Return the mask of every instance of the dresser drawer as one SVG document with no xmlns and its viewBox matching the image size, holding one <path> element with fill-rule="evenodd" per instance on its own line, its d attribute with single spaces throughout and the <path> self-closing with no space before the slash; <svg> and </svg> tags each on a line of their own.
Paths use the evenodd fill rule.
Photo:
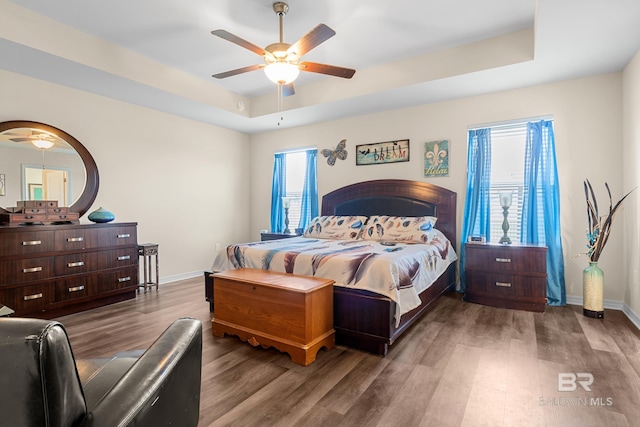
<svg viewBox="0 0 640 427">
<path fill-rule="evenodd" d="M 97 275 L 84 275 L 56 281 L 55 290 L 55 302 L 62 302 L 72 300 L 89 296 L 93 294 L 98 294 L 92 290 L 97 289 L 99 278 Z"/>
<path fill-rule="evenodd" d="M 506 272 L 516 272 L 524 274 L 529 273 L 535 273 L 546 274 L 546 247 L 528 246 L 513 246 L 478 244 L 466 244 L 466 254 L 465 269 L 477 271 Z"/>
<path fill-rule="evenodd" d="M 100 259 L 104 254 L 101 252 L 79 252 L 77 253 L 55 257 L 55 276 L 63 276 L 83 273 L 99 269 Z"/>
<path fill-rule="evenodd" d="M 56 213 L 48 212 L 45 219 L 49 222 L 70 222 L 79 220 L 79 214 L 74 212 L 66 213 Z"/>
<path fill-rule="evenodd" d="M 52 258 L 48 257 L 40 257 L 9 261 L 0 261 L 0 284 L 12 284 L 25 282 L 29 282 L 46 279 L 52 277 L 54 271 Z"/>
<path fill-rule="evenodd" d="M 131 266 L 120 269 L 99 273 L 99 279 L 96 287 L 92 287 L 90 290 L 91 293 L 95 292 L 96 295 L 121 290 L 127 288 L 137 289 L 138 285 L 138 270 L 137 266 Z"/>
<path fill-rule="evenodd" d="M 104 230 L 109 232 L 105 234 L 105 246 L 120 246 L 133 245 L 137 246 L 137 242 L 136 227 L 132 226 L 122 226 L 120 227 L 115 227 Z"/>
<path fill-rule="evenodd" d="M 102 252 L 101 263 L 101 268 L 112 268 L 133 265 L 138 263 L 138 251 L 137 246 L 126 248 L 116 249 Z"/>
<path fill-rule="evenodd" d="M 0 257 L 15 255 L 28 255 L 54 251 L 54 231 L 28 231 L 19 233 L 15 232 L 7 233 L 3 234 L 0 239 Z"/>
<path fill-rule="evenodd" d="M 96 230 L 82 227 L 76 227 L 78 228 L 63 229 L 55 231 L 55 250 L 58 251 L 82 250 L 88 248 L 99 247 L 98 239 L 100 230 Z"/>
<path fill-rule="evenodd" d="M 7 289 L 0 288 L 0 300 L 5 305 L 11 308 L 17 312 L 26 313 L 38 312 L 45 310 L 52 300 L 53 296 L 53 286 L 50 284 L 36 284 L 32 285 L 26 285 L 19 287 Z"/>
<path fill-rule="evenodd" d="M 546 277 L 492 273 L 480 272 L 474 272 L 474 274 L 468 276 L 466 282 L 466 289 L 467 293 L 482 294 L 490 296 L 503 297 L 542 298 L 546 298 Z"/>
</svg>

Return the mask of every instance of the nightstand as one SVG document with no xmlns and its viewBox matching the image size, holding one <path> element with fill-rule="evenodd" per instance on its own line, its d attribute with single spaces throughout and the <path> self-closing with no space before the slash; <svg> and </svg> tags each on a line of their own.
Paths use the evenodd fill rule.
<svg viewBox="0 0 640 427">
<path fill-rule="evenodd" d="M 300 235 L 293 233 L 289 234 L 281 233 L 261 233 L 261 241 L 276 240 L 280 239 L 297 237 Z"/>
<path fill-rule="evenodd" d="M 507 245 L 495 243 L 468 243 L 464 246 L 466 251 L 465 266 L 466 284 L 464 300 L 470 302 L 498 307 L 539 312 L 544 312 L 546 301 L 546 283 L 547 279 L 546 260 L 547 250 L 546 246 L 518 244 Z"/>
</svg>

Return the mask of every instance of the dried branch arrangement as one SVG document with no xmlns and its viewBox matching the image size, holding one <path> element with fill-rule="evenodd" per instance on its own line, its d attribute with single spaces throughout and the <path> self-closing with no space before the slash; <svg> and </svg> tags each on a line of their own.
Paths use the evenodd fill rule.
<svg viewBox="0 0 640 427">
<path fill-rule="evenodd" d="M 622 202 L 635 190 L 635 188 L 626 194 L 614 205 L 612 199 L 611 192 L 607 182 L 605 182 L 605 187 L 607 191 L 609 199 L 609 207 L 608 212 L 600 217 L 597 201 L 592 187 L 589 180 L 584 180 L 584 186 L 587 209 L 588 224 L 587 235 L 588 242 L 586 254 L 591 262 L 597 262 L 608 240 L 615 215 Z"/>
</svg>

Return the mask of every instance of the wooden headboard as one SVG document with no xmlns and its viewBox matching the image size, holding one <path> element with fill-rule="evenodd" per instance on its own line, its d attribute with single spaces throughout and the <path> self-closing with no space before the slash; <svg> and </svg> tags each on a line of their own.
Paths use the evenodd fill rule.
<svg viewBox="0 0 640 427">
<path fill-rule="evenodd" d="M 455 249 L 457 245 L 456 234 L 456 207 L 457 193 L 441 187 L 423 182 L 407 180 L 387 179 L 361 182 L 337 189 L 323 196 L 322 203 L 321 215 L 364 215 L 368 216 L 377 215 L 404 216 L 434 216 L 438 218 L 436 228 L 443 232 L 451 242 Z"/>
</svg>

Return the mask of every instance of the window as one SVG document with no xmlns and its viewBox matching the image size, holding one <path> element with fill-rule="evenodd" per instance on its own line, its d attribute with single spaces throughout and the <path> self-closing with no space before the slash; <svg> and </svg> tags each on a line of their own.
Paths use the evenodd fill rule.
<svg viewBox="0 0 640 427">
<path fill-rule="evenodd" d="M 500 192 L 511 192 L 512 198 L 511 206 L 508 210 L 508 219 L 509 228 L 508 235 L 515 241 L 521 241 L 521 222 L 524 197 L 524 174 L 526 135 L 527 127 L 525 122 L 513 125 L 490 127 L 491 148 L 490 203 L 490 217 L 491 221 L 490 234 L 487 239 L 488 241 L 499 242 L 504 233 L 502 228 L 502 224 L 504 219 L 503 210 L 500 203 Z"/>
<path fill-rule="evenodd" d="M 290 224 L 298 225 L 300 221 L 302 200 L 304 181 L 307 162 L 305 151 L 298 151 L 285 153 L 285 166 L 286 192 L 283 197 L 289 198 L 290 206 L 288 213 Z"/>
<path fill-rule="evenodd" d="M 560 221 L 560 205 L 558 175 L 555 154 L 555 140 L 552 120 L 539 120 L 497 125 L 469 130 L 468 138 L 467 188 L 461 237 L 463 243 L 472 235 L 482 235 L 490 242 L 499 242 L 503 234 L 502 225 L 504 219 L 499 193 L 504 190 L 511 192 L 512 201 L 508 214 L 509 229 L 508 236 L 515 243 L 547 245 L 547 298 L 549 305 L 566 305 L 566 299 Z M 464 291 L 466 278 L 464 272 L 465 244 L 460 247 L 460 290 Z"/>
<path fill-rule="evenodd" d="M 274 157 L 274 169 L 272 187 L 271 220 L 271 232 L 284 232 L 286 227 L 285 220 L 284 203 L 283 199 L 286 198 L 289 204 L 287 215 L 289 231 L 293 232 L 297 228 L 304 229 L 310 222 L 312 218 L 318 215 L 318 204 L 316 167 L 317 149 L 298 150 L 276 153 Z"/>
</svg>

